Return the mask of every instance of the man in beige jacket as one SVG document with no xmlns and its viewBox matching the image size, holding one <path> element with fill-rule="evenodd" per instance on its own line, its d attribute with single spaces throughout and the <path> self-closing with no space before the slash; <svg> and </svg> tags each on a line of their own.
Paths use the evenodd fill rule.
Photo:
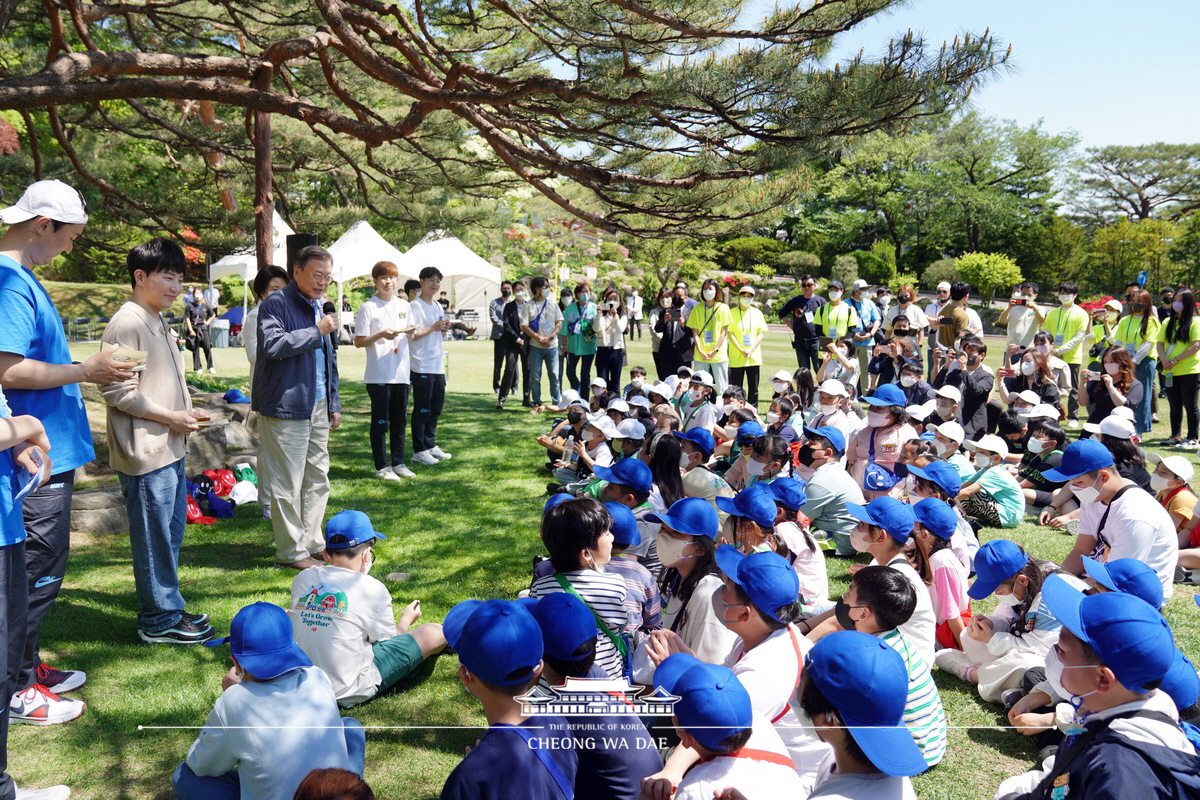
<svg viewBox="0 0 1200 800">
<path fill-rule="evenodd" d="M 168 239 L 156 238 L 131 250 L 127 257 L 133 296 L 113 316 L 103 333 L 102 341 L 145 354 L 144 367 L 128 380 L 100 387 L 107 406 L 107 435 L 111 465 L 119 474 L 129 518 L 132 557 L 138 606 L 138 635 L 144 642 L 172 644 L 200 644 L 215 635 L 206 614 L 188 614 L 178 586 L 178 557 L 186 525 L 185 435 L 198 429 L 197 418 L 192 409 L 177 337 L 161 317 L 182 291 L 186 261 L 181 247 Z"/>
</svg>

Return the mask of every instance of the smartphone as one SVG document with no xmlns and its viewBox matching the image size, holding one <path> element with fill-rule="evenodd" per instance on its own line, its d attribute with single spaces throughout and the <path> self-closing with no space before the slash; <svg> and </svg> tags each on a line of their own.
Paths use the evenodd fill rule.
<svg viewBox="0 0 1200 800">
<path fill-rule="evenodd" d="M 1011 303 L 1015 306 L 1024 306 L 1028 304 L 1025 298 L 1014 298 Z"/>
</svg>

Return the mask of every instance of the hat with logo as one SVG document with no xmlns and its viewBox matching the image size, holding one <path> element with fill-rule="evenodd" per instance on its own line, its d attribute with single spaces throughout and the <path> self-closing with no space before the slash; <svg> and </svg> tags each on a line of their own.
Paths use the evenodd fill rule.
<svg viewBox="0 0 1200 800">
<path fill-rule="evenodd" d="M 583 644 L 597 638 L 599 634 L 595 616 L 581 598 L 566 592 L 554 592 L 537 599 L 523 598 L 517 602 L 531 614 L 541 631 L 544 655 L 559 661 L 572 662 L 586 658 L 595 651 L 590 650 L 581 654 L 577 653 Z"/>
<path fill-rule="evenodd" d="M 697 427 L 685 432 L 674 431 L 673 435 L 678 438 L 689 442 L 695 445 L 703 453 L 706 458 L 711 455 L 715 447 L 715 440 L 712 434 L 707 430 L 701 427 Z"/>
<path fill-rule="evenodd" d="M 621 458 L 608 467 L 597 465 L 593 468 L 593 473 L 596 477 L 609 483 L 624 485 L 640 492 L 650 492 L 652 488 L 653 476 L 650 467 L 644 462 L 635 458 Z"/>
<path fill-rule="evenodd" d="M 1064 449 L 1060 464 L 1057 468 L 1044 471 L 1043 476 L 1047 481 L 1061 483 L 1091 472 L 1112 467 L 1114 463 L 1112 454 L 1101 442 L 1091 439 L 1081 439 L 1070 444 Z"/>
<path fill-rule="evenodd" d="M 515 602 L 500 599 L 482 600 L 472 599 L 457 603 L 445 616 L 443 630 L 446 640 L 458 655 L 461 664 L 480 679 L 497 686 L 512 686 L 528 682 L 542 659 L 544 642 L 539 624 L 525 607 Z"/>
<path fill-rule="evenodd" d="M 715 540 L 719 525 L 719 519 L 715 509 L 706 499 L 695 497 L 685 497 L 672 504 L 665 514 L 653 513 L 646 514 L 645 518 L 648 522 L 659 523 L 679 533 L 696 536 L 704 536 Z"/>
<path fill-rule="evenodd" d="M 344 510 L 334 515 L 326 524 L 325 535 L 326 549 L 331 550 L 350 548 L 367 541 L 374 539 L 386 540 L 386 536 L 374 530 L 373 526 L 367 514 L 356 510 Z"/>
<path fill-rule="evenodd" d="M 56 180 L 42 180 L 29 185 L 15 204 L 0 210 L 0 221 L 9 225 L 20 223 L 39 217 L 66 224 L 86 224 L 88 220 L 85 201 L 79 191 L 64 182 Z"/>
<path fill-rule="evenodd" d="M 260 601 L 242 608 L 235 616 L 231 624 L 229 636 L 207 641 L 206 646 L 213 647 L 229 643 L 231 653 L 249 674 L 260 680 L 270 680 L 297 668 L 312 666 L 312 662 L 295 641 L 291 620 L 285 610 L 273 604 Z"/>
<path fill-rule="evenodd" d="M 846 444 L 845 438 L 842 432 L 837 428 L 833 426 L 823 426 L 815 428 L 804 426 L 803 430 L 810 437 L 815 437 L 822 438 L 828 441 L 835 451 L 836 455 L 840 456 L 845 452 Z"/>
<path fill-rule="evenodd" d="M 1163 589 L 1162 584 L 1155 571 L 1145 563 L 1133 558 L 1124 558 L 1104 563 L 1087 556 L 1082 556 L 1085 573 L 1098 584 L 1112 591 L 1117 591 L 1137 596 L 1155 608 L 1160 608 L 1163 603 Z"/>
<path fill-rule="evenodd" d="M 981 545 L 975 556 L 974 567 L 976 571 L 976 578 L 968 590 L 968 597 L 978 600 L 991 595 L 1000 585 L 1013 578 L 1028 562 L 1028 557 L 1017 544 L 1007 540 L 998 539 L 989 541 Z"/>
<path fill-rule="evenodd" d="M 880 528 L 902 545 L 907 541 L 912 532 L 915 520 L 912 507 L 890 496 L 884 496 L 873 499 L 866 506 L 846 502 L 847 512 L 854 518 Z"/>
<path fill-rule="evenodd" d="M 927 765 L 903 719 L 908 689 L 908 674 L 903 660 L 895 650 L 876 636 L 854 631 L 842 631 L 825 636 L 809 651 L 804 668 L 809 678 L 829 703 L 833 705 L 850 734 L 873 765 L 884 774 L 895 776 L 911 776 L 926 771 Z"/>
<path fill-rule="evenodd" d="M 623 504 L 614 502 L 605 502 L 604 507 L 609 513 L 612 520 L 611 532 L 613 536 L 613 545 L 622 547 L 635 546 L 641 543 L 641 536 L 637 526 L 637 522 L 631 510 Z"/>
<path fill-rule="evenodd" d="M 1092 648 L 1104 666 L 1111 670 L 1122 686 L 1132 691 L 1146 693 L 1152 690 L 1147 684 L 1162 680 L 1170 670 L 1175 658 L 1176 650 L 1168 623 L 1157 609 L 1136 596 L 1120 592 L 1085 595 L 1058 575 L 1047 576 L 1043 589 L 1044 602 L 1065 628 Z"/>
<path fill-rule="evenodd" d="M 723 544 L 716 549 L 715 558 L 717 565 L 728 578 L 740 587 L 756 608 L 779 622 L 786 622 L 778 616 L 778 609 L 797 603 L 800 590 L 799 579 L 791 563 L 785 557 L 773 552 L 759 552 L 747 555 L 740 552 L 733 545 Z"/>
<path fill-rule="evenodd" d="M 715 501 L 718 509 L 732 515 L 748 518 L 763 528 L 773 529 L 777 510 L 774 497 L 768 489 L 761 484 L 756 483 L 742 490 L 732 497 L 716 497 Z"/>
<path fill-rule="evenodd" d="M 704 747 L 721 751 L 723 742 L 730 737 L 753 726 L 753 710 L 749 694 L 731 670 L 727 667 L 704 663 L 688 653 L 677 653 L 663 660 L 654 673 L 655 686 L 679 698 L 674 707 L 675 716 L 683 729 Z"/>
</svg>

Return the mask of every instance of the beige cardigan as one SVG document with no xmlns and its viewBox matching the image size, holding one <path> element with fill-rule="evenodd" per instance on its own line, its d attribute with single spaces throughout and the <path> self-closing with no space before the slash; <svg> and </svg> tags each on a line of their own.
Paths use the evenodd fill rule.
<svg viewBox="0 0 1200 800">
<path fill-rule="evenodd" d="M 169 465 L 185 456 L 185 435 L 172 431 L 167 425 L 143 418 L 150 411 L 186 410 L 192 407 L 185 377 L 183 355 L 178 346 L 178 338 L 161 317 L 128 300 L 113 316 L 100 339 L 105 342 L 147 352 L 146 368 L 126 381 L 101 386 L 101 393 L 107 405 L 107 434 L 111 466 L 119 472 L 128 475 L 142 475 Z"/>
</svg>

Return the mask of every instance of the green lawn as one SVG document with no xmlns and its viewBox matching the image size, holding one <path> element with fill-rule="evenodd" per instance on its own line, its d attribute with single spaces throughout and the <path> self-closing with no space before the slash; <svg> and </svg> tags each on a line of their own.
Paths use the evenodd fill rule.
<svg viewBox="0 0 1200 800">
<path fill-rule="evenodd" d="M 419 477 L 396 485 L 372 479 L 367 432 L 367 399 L 361 383 L 363 356 L 351 348 L 342 349 L 344 427 L 334 435 L 331 512 L 349 507 L 366 511 L 389 539 L 379 545 L 378 578 L 394 571 L 411 572 L 409 582 L 390 586 L 398 604 L 421 598 L 427 621 L 439 621 L 454 603 L 468 597 L 512 596 L 527 584 L 531 558 L 539 552 L 537 530 L 546 477 L 538 468 L 544 461 L 533 439 L 547 424 L 516 406 L 497 413 L 490 390 L 491 342 L 450 343 L 451 376 L 438 440 L 455 458 L 440 467 L 415 468 Z M 169 779 L 219 692 L 219 681 L 228 666 L 228 650 L 141 645 L 134 634 L 135 604 L 127 541 L 123 536 L 77 536 L 63 595 L 42 629 L 46 657 L 54 664 L 87 670 L 90 682 L 77 693 L 90 707 L 79 721 L 43 729 L 15 725 L 10 732 L 10 771 L 23 786 L 69 783 L 79 798 L 170 797 Z M 439 658 L 423 680 L 353 711 L 369 729 L 366 776 L 380 798 L 432 798 L 479 731 L 452 727 L 483 724 L 478 705 L 459 687 L 455 657 Z M 207 611 L 222 634 L 238 609 L 255 600 L 286 603 L 292 573 L 274 569 L 271 530 L 255 505 L 212 527 L 190 526 L 181 557 L 181 580 L 192 608 Z M 1032 752 L 1020 735 L 994 727 L 1005 724 L 999 708 L 985 704 L 959 682 L 935 672 L 952 729 L 946 762 L 914 782 L 920 798 L 989 798 L 1000 779 L 1030 767 Z M 1166 612 L 1186 653 L 1200 658 L 1200 619 L 1188 589 L 1179 586 Z M 1041 556 L 1059 560 L 1070 549 L 1068 536 L 1027 524 L 1006 535 Z M 246 365 L 241 349 L 216 351 L 220 381 L 245 386 Z M 777 369 L 795 367 L 785 333 L 770 334 L 763 380 Z M 845 590 L 847 561 L 830 561 L 833 593 Z M 646 338 L 632 346 L 630 362 L 652 366 Z M 77 359 L 96 351 L 94 342 L 72 348 Z"/>
</svg>

